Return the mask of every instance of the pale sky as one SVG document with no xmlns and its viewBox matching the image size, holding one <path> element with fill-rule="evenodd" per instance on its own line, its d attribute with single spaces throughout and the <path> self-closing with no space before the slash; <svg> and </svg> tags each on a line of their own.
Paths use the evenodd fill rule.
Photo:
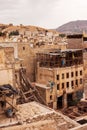
<svg viewBox="0 0 87 130">
<path fill-rule="evenodd" d="M 12 23 L 18 25 L 16 24 L 31 25 L 38 26 L 46 28 L 55 28 L 61 25 L 70 21 L 79 20 L 87 20 L 87 0 L 0 0 L 0 23 L 6 23 L 4 24 Z"/>
</svg>

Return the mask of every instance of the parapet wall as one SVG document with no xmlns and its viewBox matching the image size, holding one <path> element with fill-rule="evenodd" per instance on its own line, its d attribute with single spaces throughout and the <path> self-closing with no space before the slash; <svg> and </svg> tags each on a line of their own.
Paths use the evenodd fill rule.
<svg viewBox="0 0 87 130">
<path fill-rule="evenodd" d="M 57 130 L 54 121 L 52 120 L 47 121 L 49 120 L 45 121 L 40 121 L 36 123 L 30 124 L 21 125 L 8 127 L 6 128 L 1 128 L 0 130 L 9 130 L 7 129 L 12 130 Z M 59 128 L 61 129 L 59 129 L 58 130 L 59 130 L 63 130 L 61 128 L 62 128 L 63 127 L 64 130 L 68 130 L 66 129 L 66 125 L 61 125 L 63 126 Z"/>
<path fill-rule="evenodd" d="M 81 125 L 77 127 L 70 129 L 71 130 L 87 130 L 87 124 L 83 124 L 85 125 Z"/>
</svg>

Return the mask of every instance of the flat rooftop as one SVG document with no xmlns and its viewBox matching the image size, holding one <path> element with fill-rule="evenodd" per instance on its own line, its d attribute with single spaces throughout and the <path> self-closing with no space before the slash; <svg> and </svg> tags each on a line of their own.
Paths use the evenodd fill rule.
<svg viewBox="0 0 87 130">
<path fill-rule="evenodd" d="M 50 89 L 50 86 L 44 85 L 45 84 L 35 83 L 35 86 L 37 86 L 41 88 Z"/>
<path fill-rule="evenodd" d="M 82 49 L 69 49 L 63 50 L 57 49 L 59 50 L 55 50 L 51 52 L 39 52 L 36 54 L 43 54 L 47 55 L 45 54 L 49 55 L 47 54 L 52 55 L 61 55 L 61 53 L 64 53 L 69 52 L 67 53 L 72 52 L 82 51 Z"/>
<path fill-rule="evenodd" d="M 30 128 L 30 125 L 34 124 L 34 127 L 36 127 L 35 122 L 37 125 L 39 121 L 41 126 L 42 123 L 43 125 L 43 121 L 45 123 L 50 122 L 50 125 L 53 121 L 53 127 L 55 126 L 57 128 L 60 124 L 64 124 L 65 122 L 65 126 L 66 125 L 68 129 L 77 127 L 78 125 L 79 127 L 79 124 L 67 117 L 58 112 L 57 112 L 52 109 L 40 104 L 36 102 L 29 102 L 31 103 L 27 103 L 20 105 L 17 106 L 18 112 L 17 110 L 15 118 L 8 118 L 4 116 L 6 115 L 2 115 L 2 117 L 0 119 L 0 130 L 2 127 L 2 130 L 5 130 L 3 129 L 8 130 L 8 129 L 11 130 L 16 130 L 16 126 L 17 128 L 17 130 L 19 130 L 20 127 L 21 129 L 21 130 L 24 130 L 25 129 L 24 127 L 23 129 L 21 128 L 25 126 L 25 127 L 29 125 Z M 55 130 L 55 129 L 51 129 L 54 130 Z M 34 130 L 33 128 L 32 130 Z"/>
</svg>

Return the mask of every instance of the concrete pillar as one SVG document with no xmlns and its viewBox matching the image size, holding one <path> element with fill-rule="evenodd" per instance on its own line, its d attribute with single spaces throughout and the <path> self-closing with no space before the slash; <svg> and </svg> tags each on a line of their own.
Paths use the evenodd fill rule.
<svg viewBox="0 0 87 130">
<path fill-rule="evenodd" d="M 65 93 L 64 92 L 62 101 L 63 107 L 64 108 L 68 107 L 67 106 L 67 94 Z"/>
</svg>

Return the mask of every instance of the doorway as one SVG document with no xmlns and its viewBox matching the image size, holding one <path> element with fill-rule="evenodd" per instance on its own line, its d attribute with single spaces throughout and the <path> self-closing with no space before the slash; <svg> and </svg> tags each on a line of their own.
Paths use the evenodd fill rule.
<svg viewBox="0 0 87 130">
<path fill-rule="evenodd" d="M 63 98 L 62 96 L 61 96 L 57 98 L 57 109 L 61 109 L 63 106 L 62 102 Z"/>
<path fill-rule="evenodd" d="M 68 108 L 69 106 L 73 106 L 73 95 L 71 94 L 67 94 L 67 104 Z"/>
</svg>

